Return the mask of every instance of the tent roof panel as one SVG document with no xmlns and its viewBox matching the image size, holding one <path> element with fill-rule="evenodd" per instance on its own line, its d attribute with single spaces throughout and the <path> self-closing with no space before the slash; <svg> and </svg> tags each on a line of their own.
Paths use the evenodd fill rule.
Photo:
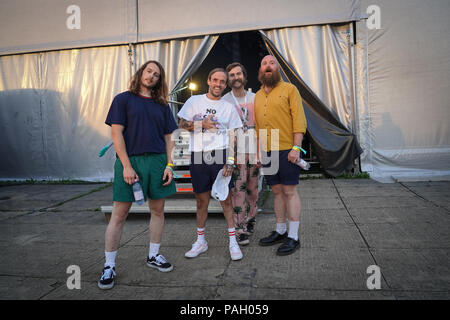
<svg viewBox="0 0 450 320">
<path fill-rule="evenodd" d="M 279 0 L 275 2 L 271 0 L 246 1 L 234 0 L 215 2 L 208 0 L 186 1 L 182 0 L 158 1 L 156 6 L 154 1 L 144 0 L 77 0 L 76 4 L 79 8 L 80 29 L 69 29 L 66 22 L 71 22 L 75 12 L 69 10 L 71 2 L 50 0 L 1 0 L 0 5 L 0 55 L 85 47 L 111 45 L 160 40 L 221 33 L 316 24 L 334 23 L 360 20 L 360 0 Z"/>
</svg>

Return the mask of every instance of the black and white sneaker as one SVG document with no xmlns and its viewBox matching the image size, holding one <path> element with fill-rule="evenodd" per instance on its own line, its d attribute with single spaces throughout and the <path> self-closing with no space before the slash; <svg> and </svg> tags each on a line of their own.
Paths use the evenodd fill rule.
<svg viewBox="0 0 450 320">
<path fill-rule="evenodd" d="M 250 235 L 254 233 L 254 229 L 256 222 L 255 218 L 250 219 L 247 223 L 247 231 Z"/>
<path fill-rule="evenodd" d="M 160 254 L 155 255 L 157 256 L 150 257 L 152 258 L 147 257 L 147 266 L 158 269 L 159 271 L 164 272 L 170 272 L 173 268 L 173 267 L 165 258 L 165 257 Z"/>
<path fill-rule="evenodd" d="M 249 239 L 247 234 L 243 233 L 238 235 L 237 241 L 239 245 L 245 246 L 249 244 Z"/>
<path fill-rule="evenodd" d="M 103 270 L 103 274 L 98 282 L 98 287 L 103 290 L 110 289 L 114 286 L 114 281 L 116 277 L 115 267 L 106 266 Z"/>
</svg>

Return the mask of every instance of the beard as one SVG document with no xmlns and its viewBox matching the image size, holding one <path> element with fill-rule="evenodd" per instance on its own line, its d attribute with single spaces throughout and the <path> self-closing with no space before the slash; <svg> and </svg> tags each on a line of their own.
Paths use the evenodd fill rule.
<svg viewBox="0 0 450 320">
<path fill-rule="evenodd" d="M 223 91 L 223 89 L 220 93 L 216 94 L 213 89 L 209 89 L 208 91 L 210 95 L 216 98 L 218 98 L 222 96 Z"/>
<path fill-rule="evenodd" d="M 149 90 L 151 90 L 155 88 L 157 88 L 155 87 L 159 84 L 157 83 L 152 84 L 154 83 L 147 84 L 142 82 L 141 81 L 141 86 Z"/>
<path fill-rule="evenodd" d="M 268 75 L 260 69 L 258 73 L 258 78 L 259 82 L 268 87 L 274 87 L 281 79 L 281 75 L 279 70 L 278 69 L 272 70 L 274 69 L 268 69 L 273 73 L 270 75 Z"/>
</svg>

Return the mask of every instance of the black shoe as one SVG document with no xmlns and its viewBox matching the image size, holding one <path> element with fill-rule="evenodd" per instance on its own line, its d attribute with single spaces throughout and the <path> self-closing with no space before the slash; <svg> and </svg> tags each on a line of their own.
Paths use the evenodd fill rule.
<svg viewBox="0 0 450 320">
<path fill-rule="evenodd" d="M 247 224 L 247 231 L 249 234 L 253 234 L 254 233 L 254 229 L 255 221 L 250 220 Z"/>
<path fill-rule="evenodd" d="M 106 266 L 103 270 L 103 273 L 99 281 L 98 282 L 98 287 L 105 290 L 107 289 L 111 289 L 114 285 L 114 281 L 116 277 L 115 268 L 116 267 L 111 268 L 110 266 Z"/>
<path fill-rule="evenodd" d="M 147 257 L 147 266 L 158 269 L 159 271 L 164 272 L 168 272 L 172 270 L 173 268 L 173 266 L 160 254 L 155 255 L 157 256 L 150 257 L 152 258 Z"/>
<path fill-rule="evenodd" d="M 259 245 L 262 246 L 270 246 L 279 243 L 283 242 L 287 237 L 287 231 L 282 235 L 275 231 L 274 231 L 267 237 L 263 238 L 259 240 Z"/>
<path fill-rule="evenodd" d="M 249 244 L 249 240 L 248 235 L 247 235 L 243 233 L 241 234 L 239 234 L 237 241 L 239 245 L 245 246 Z"/>
<path fill-rule="evenodd" d="M 276 254 L 280 256 L 289 255 L 291 254 L 300 247 L 300 242 L 299 240 L 295 240 L 291 238 L 288 237 L 283 244 L 283 245 L 280 246 L 277 251 Z"/>
</svg>

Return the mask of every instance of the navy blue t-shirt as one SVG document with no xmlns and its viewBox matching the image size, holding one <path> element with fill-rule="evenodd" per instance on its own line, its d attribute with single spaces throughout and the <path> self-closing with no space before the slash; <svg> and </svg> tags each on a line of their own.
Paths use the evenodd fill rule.
<svg viewBox="0 0 450 320">
<path fill-rule="evenodd" d="M 127 91 L 119 94 L 115 97 L 110 107 L 105 123 L 108 125 L 119 124 L 124 126 L 123 134 L 126 146 L 127 156 L 137 155 L 150 152 L 155 153 L 166 153 L 164 135 L 169 134 L 178 128 L 173 115 L 169 106 L 160 104 L 156 102 L 151 98 L 140 96 Z"/>
</svg>

